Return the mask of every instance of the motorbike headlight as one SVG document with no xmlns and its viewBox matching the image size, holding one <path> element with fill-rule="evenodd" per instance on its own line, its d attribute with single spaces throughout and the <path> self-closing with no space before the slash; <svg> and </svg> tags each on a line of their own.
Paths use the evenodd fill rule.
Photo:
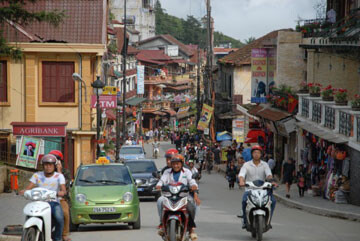
<svg viewBox="0 0 360 241">
<path fill-rule="evenodd" d="M 178 195 L 181 197 L 187 197 L 188 195 L 188 193 L 184 192 L 182 192 Z"/>
<path fill-rule="evenodd" d="M 267 197 L 264 197 L 263 204 L 263 206 L 267 205 L 267 204 L 269 201 L 269 196 L 265 196 Z"/>
<path fill-rule="evenodd" d="M 165 197 L 171 197 L 171 193 L 169 192 L 162 192 L 162 195 Z"/>
<path fill-rule="evenodd" d="M 126 202 L 131 202 L 133 199 L 133 194 L 130 192 L 126 192 L 123 196 L 123 200 Z"/>
<path fill-rule="evenodd" d="M 260 198 L 259 200 L 258 196 L 251 194 L 250 195 L 250 199 L 253 203 L 254 205 L 259 206 L 260 206 Z"/>
<path fill-rule="evenodd" d="M 77 194 L 76 197 L 76 201 L 80 203 L 85 203 L 86 199 L 86 195 L 82 194 Z"/>
<path fill-rule="evenodd" d="M 176 194 L 179 193 L 180 189 L 180 187 L 176 186 L 170 186 L 170 191 L 172 194 Z"/>
<path fill-rule="evenodd" d="M 31 193 L 31 200 L 36 201 L 40 200 L 42 199 L 42 195 L 41 191 L 35 190 L 34 189 Z"/>
</svg>

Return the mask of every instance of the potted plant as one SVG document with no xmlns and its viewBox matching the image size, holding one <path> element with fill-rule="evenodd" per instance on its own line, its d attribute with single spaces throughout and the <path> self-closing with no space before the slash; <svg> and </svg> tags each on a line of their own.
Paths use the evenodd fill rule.
<svg viewBox="0 0 360 241">
<path fill-rule="evenodd" d="M 358 94 L 356 94 L 354 99 L 355 100 L 351 101 L 351 106 L 352 110 L 356 111 L 360 111 L 360 95 Z"/>
<path fill-rule="evenodd" d="M 320 93 L 322 85 L 318 83 L 309 83 L 308 85 L 311 98 L 312 97 L 320 97 Z"/>
<path fill-rule="evenodd" d="M 300 88 L 298 92 L 298 93 L 302 93 L 306 94 L 304 93 L 309 93 L 309 88 L 306 82 L 304 81 L 302 81 L 299 86 Z"/>
<path fill-rule="evenodd" d="M 326 88 L 322 89 L 321 93 L 322 97 L 322 100 L 327 101 L 333 101 L 334 99 L 334 91 L 331 85 L 328 85 Z"/>
<path fill-rule="evenodd" d="M 336 105 L 347 105 L 348 102 L 347 97 L 347 90 L 345 89 L 339 88 L 341 89 L 337 89 L 335 93 L 335 99 Z"/>
</svg>

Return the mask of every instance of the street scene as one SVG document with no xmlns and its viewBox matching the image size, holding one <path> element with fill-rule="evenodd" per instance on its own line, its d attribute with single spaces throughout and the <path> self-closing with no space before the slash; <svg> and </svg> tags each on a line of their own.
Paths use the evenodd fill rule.
<svg viewBox="0 0 360 241">
<path fill-rule="evenodd" d="M 360 235 L 360 104 L 360 0 L 305 0 L 301 1 L 229 0 L 40 0 L 18 1 L 0 1 L 0 241 L 162 240 L 167 241 L 303 240 L 346 241 L 358 240 Z"/>
</svg>

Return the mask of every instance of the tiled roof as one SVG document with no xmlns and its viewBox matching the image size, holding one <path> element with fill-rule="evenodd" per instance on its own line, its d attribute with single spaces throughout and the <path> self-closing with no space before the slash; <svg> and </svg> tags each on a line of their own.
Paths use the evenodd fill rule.
<svg viewBox="0 0 360 241">
<path fill-rule="evenodd" d="M 158 35 L 151 38 L 146 39 L 139 42 L 139 45 L 152 41 L 156 39 L 161 38 L 168 42 L 169 44 L 178 45 L 180 50 L 190 57 L 190 56 L 194 55 L 193 54 L 192 50 L 187 47 L 188 46 L 184 44 L 172 36 L 168 34 L 166 35 Z"/>
<path fill-rule="evenodd" d="M 137 59 L 144 62 L 152 63 L 162 65 L 172 60 L 169 56 L 165 55 L 162 50 L 140 50 L 136 56 Z"/>
<path fill-rule="evenodd" d="M 116 35 L 117 41 L 118 54 L 119 53 L 123 52 L 122 51 L 123 46 L 124 42 L 124 28 L 122 27 L 115 27 L 114 30 Z M 129 44 L 128 47 L 127 54 L 132 55 L 136 54 L 140 51 Z M 129 37 L 128 33 L 127 36 L 128 37 Z"/>
<path fill-rule="evenodd" d="M 289 113 L 278 110 L 262 105 L 258 105 L 248 111 L 248 113 L 252 115 L 257 116 L 273 121 L 278 121 L 286 118 L 292 116 Z"/>
<path fill-rule="evenodd" d="M 28 1 L 24 8 L 30 11 L 36 11 L 65 10 L 65 17 L 59 26 L 55 27 L 48 23 L 44 22 L 34 22 L 25 26 L 20 26 L 22 29 L 12 26 L 8 23 L 4 25 L 4 29 L 3 34 L 6 40 L 10 42 L 29 42 L 33 41 L 50 42 L 82 43 L 101 44 L 105 44 L 106 40 L 106 30 L 107 32 L 106 22 L 106 0 L 75 0 L 39 0 L 33 4 Z M 39 39 L 32 39 L 31 36 L 37 36 Z"/>
<path fill-rule="evenodd" d="M 238 48 L 219 48 L 221 47 L 217 48 L 215 46 L 214 51 L 215 55 L 217 53 L 228 53 L 233 52 L 238 50 Z"/>
<path fill-rule="evenodd" d="M 283 30 L 277 30 L 272 32 L 271 32 L 266 35 L 262 37 L 257 39 L 251 43 L 224 57 L 219 60 L 219 63 L 224 64 L 229 64 L 239 66 L 249 64 L 251 64 L 251 50 L 255 48 L 259 48 L 263 47 L 265 41 L 276 39 L 278 35 L 278 32 Z M 282 31 L 290 31 L 285 29 Z"/>
</svg>

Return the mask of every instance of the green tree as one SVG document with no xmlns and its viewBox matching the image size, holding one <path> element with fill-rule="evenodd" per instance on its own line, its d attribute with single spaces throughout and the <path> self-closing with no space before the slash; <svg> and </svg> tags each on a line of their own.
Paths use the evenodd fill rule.
<svg viewBox="0 0 360 241">
<path fill-rule="evenodd" d="M 31 12 L 25 9 L 25 4 L 36 4 L 36 0 L 0 0 L 0 26 L 4 25 L 6 21 L 11 21 L 20 25 L 26 26 L 30 23 L 35 22 L 48 22 L 54 26 L 58 26 L 62 21 L 65 16 L 65 12 L 56 10 L 52 11 L 45 11 Z M 3 35 L 3 33 L 0 29 L 0 56 L 9 56 L 15 59 L 19 59 L 22 57 L 22 53 L 20 49 L 16 47 L 9 45 Z"/>
<path fill-rule="evenodd" d="M 247 39 L 245 39 L 245 43 L 246 45 L 251 43 L 255 41 L 257 39 L 254 37 L 250 37 Z"/>
</svg>

